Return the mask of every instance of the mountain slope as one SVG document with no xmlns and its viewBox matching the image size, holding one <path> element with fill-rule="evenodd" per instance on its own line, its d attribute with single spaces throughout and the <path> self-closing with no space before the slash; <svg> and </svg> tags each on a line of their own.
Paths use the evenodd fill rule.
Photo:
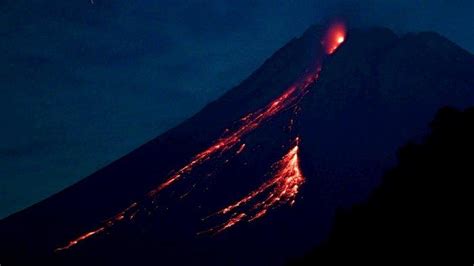
<svg viewBox="0 0 474 266">
<path fill-rule="evenodd" d="M 324 60 L 319 80 L 311 84 L 297 108 L 286 108 L 259 126 L 258 130 L 242 137 L 247 146 L 239 156 L 219 158 L 197 168 L 187 179 L 159 195 L 157 211 L 153 204 L 146 205 L 136 221 L 123 223 L 64 252 L 57 253 L 53 251 L 112 217 L 162 183 L 173 169 L 178 169 L 220 137 L 226 128 L 238 128 L 238 120 L 250 112 L 256 112 L 283 93 L 319 60 L 323 51 L 320 41 L 325 33 L 323 27 L 311 27 L 302 37 L 291 41 L 277 52 L 246 80 L 179 126 L 160 136 L 73 186 L 34 206 L 0 221 L 0 257 L 10 257 L 18 262 L 39 258 L 66 265 L 90 263 L 121 264 L 157 259 L 163 264 L 239 264 L 280 263 L 321 241 L 327 235 L 336 208 L 363 200 L 377 184 L 383 171 L 393 163 L 395 149 L 408 139 L 422 135 L 426 124 L 440 106 L 447 104 L 462 107 L 474 104 L 474 56 L 434 33 L 413 34 L 399 37 L 387 29 L 349 29 L 346 40 L 335 53 Z M 219 217 L 203 218 L 238 200 L 268 180 L 269 169 L 290 149 L 297 135 L 299 139 L 301 168 L 306 180 L 293 208 L 281 208 L 254 222 L 241 224 L 216 236 L 195 234 L 223 222 Z"/>
</svg>

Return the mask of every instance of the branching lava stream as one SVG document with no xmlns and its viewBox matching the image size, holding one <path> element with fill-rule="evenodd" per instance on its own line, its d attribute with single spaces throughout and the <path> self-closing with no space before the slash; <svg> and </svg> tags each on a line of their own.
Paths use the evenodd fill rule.
<svg viewBox="0 0 474 266">
<path fill-rule="evenodd" d="M 307 92 L 309 87 L 318 79 L 322 61 L 326 55 L 322 55 L 315 67 L 283 92 L 280 96 L 272 101 L 263 108 L 252 113 L 246 115 L 240 119 L 240 125 L 235 130 L 231 130 L 215 141 L 207 148 L 197 154 L 185 165 L 177 170 L 162 183 L 148 193 L 141 203 L 148 201 L 153 202 L 159 193 L 172 185 L 206 162 L 216 158 L 231 150 L 237 155 L 243 152 L 246 144 L 242 142 L 242 138 L 255 130 L 263 123 L 285 110 L 296 105 Z M 258 188 L 239 201 L 221 210 L 217 214 L 224 215 L 252 203 L 250 210 L 245 211 L 241 210 L 232 214 L 229 220 L 208 231 L 215 233 L 220 232 L 242 221 L 252 221 L 261 217 L 267 213 L 269 209 L 286 203 L 293 204 L 300 187 L 305 180 L 299 166 L 299 159 L 298 155 L 299 145 L 298 137 L 294 142 L 293 147 L 273 166 L 274 172 L 273 177 Z M 126 208 L 106 221 L 102 225 L 71 240 L 67 244 L 56 249 L 56 251 L 66 250 L 91 237 L 103 232 L 123 220 L 132 220 L 141 210 L 141 204 L 134 202 Z M 327 54 L 332 54 L 345 39 L 345 27 L 341 22 L 330 26 L 325 37 L 321 42 Z M 256 201 L 263 195 L 267 195 L 262 200 Z"/>
<path fill-rule="evenodd" d="M 299 138 L 296 138 L 294 145 L 283 158 L 272 166 L 274 173 L 272 178 L 264 183 L 258 188 L 240 200 L 217 212 L 216 215 L 224 215 L 240 208 L 244 208 L 250 201 L 256 201 L 249 210 L 245 211 L 234 212 L 227 221 L 202 233 L 219 233 L 233 226 L 242 221 L 246 220 L 250 222 L 263 216 L 272 208 L 284 204 L 288 204 L 293 205 L 297 194 L 298 194 L 300 186 L 304 183 L 304 177 L 300 169 L 298 153 L 299 149 Z M 256 198 L 266 194 L 263 200 L 257 202 Z"/>
</svg>

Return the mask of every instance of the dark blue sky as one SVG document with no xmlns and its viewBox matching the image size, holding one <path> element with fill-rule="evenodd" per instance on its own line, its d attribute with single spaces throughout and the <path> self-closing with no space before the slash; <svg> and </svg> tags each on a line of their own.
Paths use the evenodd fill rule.
<svg viewBox="0 0 474 266">
<path fill-rule="evenodd" d="M 285 0 L 197 1 L 145 0 L 127 1 L 95 0 L 94 5 L 88 0 L 61 1 L 57 0 L 2 0 L 0 4 L 0 94 L 0 119 L 4 126 L 0 133 L 0 218 L 27 206 L 75 182 L 185 119 L 246 77 L 277 49 L 293 37 L 300 35 L 310 24 L 321 22 L 336 15 L 346 17 L 352 26 L 364 26 L 377 25 L 388 26 L 399 32 L 427 30 L 437 31 L 472 52 L 474 48 L 474 1 L 371 0 L 361 1 L 310 0 L 292 1 Z"/>
</svg>

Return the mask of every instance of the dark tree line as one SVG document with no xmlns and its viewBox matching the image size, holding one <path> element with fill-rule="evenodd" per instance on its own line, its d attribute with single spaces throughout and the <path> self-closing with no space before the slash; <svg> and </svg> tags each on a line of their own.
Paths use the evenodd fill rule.
<svg viewBox="0 0 474 266">
<path fill-rule="evenodd" d="M 410 264 L 417 261 L 423 265 L 442 262 L 456 265 L 456 261 L 473 263 L 472 226 L 473 196 L 471 183 L 474 178 L 474 107 L 461 112 L 451 108 L 444 108 L 439 111 L 431 125 L 431 132 L 421 144 L 410 143 L 401 148 L 398 154 L 399 165 L 386 173 L 380 186 L 365 203 L 354 206 L 351 210 L 340 211 L 336 216 L 333 230 L 328 240 L 305 256 L 290 263 L 296 265 L 344 265 L 358 263 L 385 265 L 390 264 Z"/>
</svg>

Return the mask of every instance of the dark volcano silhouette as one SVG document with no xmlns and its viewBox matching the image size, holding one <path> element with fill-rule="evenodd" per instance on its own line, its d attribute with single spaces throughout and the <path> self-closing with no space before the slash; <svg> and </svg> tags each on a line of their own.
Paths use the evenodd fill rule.
<svg viewBox="0 0 474 266">
<path fill-rule="evenodd" d="M 349 206 L 366 199 L 373 188 L 377 186 L 384 171 L 394 164 L 396 149 L 407 140 L 423 136 L 428 123 L 439 107 L 446 105 L 464 107 L 474 104 L 474 58 L 470 53 L 435 33 L 410 34 L 399 37 L 389 30 L 381 28 L 349 30 L 344 43 L 323 61 L 319 79 L 310 85 L 306 94 L 296 107 L 286 108 L 259 126 L 258 130 L 242 137 L 246 145 L 245 150 L 238 156 L 223 155 L 198 167 L 179 182 L 160 192 L 155 202 L 141 202 L 144 195 L 164 182 L 171 172 L 187 164 L 195 155 L 214 143 L 227 129 L 236 127 L 240 118 L 265 106 L 280 95 L 312 68 L 324 52 L 320 42 L 325 32 L 324 28 L 315 26 L 307 30 L 302 37 L 294 39 L 278 51 L 247 79 L 188 120 L 78 183 L 43 201 L 0 222 L 0 263 L 27 264 L 46 262 L 50 265 L 144 265 L 150 263 L 164 265 L 236 265 L 281 264 L 289 258 L 302 254 L 327 237 L 337 208 Z M 265 216 L 252 222 L 242 222 L 219 234 L 195 234 L 223 222 L 220 217 L 203 218 L 240 199 L 269 179 L 268 172 L 288 150 L 298 135 L 299 141 L 301 169 L 306 179 L 293 207 L 271 208 Z M 136 201 L 140 201 L 140 214 L 133 220 L 126 219 L 69 249 L 58 252 L 53 251 L 65 245 L 73 239 L 100 226 Z M 127 219 L 133 214 L 126 212 Z"/>
</svg>

